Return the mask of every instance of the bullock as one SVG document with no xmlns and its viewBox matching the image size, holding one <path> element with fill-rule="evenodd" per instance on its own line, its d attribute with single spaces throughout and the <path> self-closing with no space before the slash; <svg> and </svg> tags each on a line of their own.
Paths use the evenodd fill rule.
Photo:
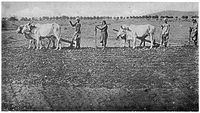
<svg viewBox="0 0 200 113">
<path fill-rule="evenodd" d="M 16 33 L 21 34 L 22 34 L 26 37 L 25 38 L 29 40 L 29 45 L 28 49 L 32 48 L 31 47 L 31 45 L 34 45 L 33 49 L 37 48 L 36 47 L 36 40 L 34 36 L 33 36 L 28 32 L 26 32 L 22 33 L 22 28 L 23 30 L 24 25 L 21 25 L 17 28 Z M 53 43 L 53 47 L 55 47 L 55 44 L 54 37 L 39 37 L 42 38 L 46 38 L 50 41 L 47 42 L 49 42 L 47 48 L 49 48 L 50 42 L 51 40 Z"/>
<path fill-rule="evenodd" d="M 155 41 L 153 36 L 155 32 L 156 28 L 155 30 L 155 27 L 149 24 L 143 25 L 133 25 L 131 24 L 130 26 L 126 25 L 122 25 L 119 30 L 114 30 L 117 31 L 117 39 L 121 38 L 123 42 L 124 39 L 125 43 L 126 43 L 127 40 L 129 44 L 129 48 L 130 46 L 130 42 L 132 39 L 133 43 L 133 50 L 136 46 L 136 38 L 140 39 L 141 41 L 140 46 L 141 46 L 143 42 L 143 46 L 145 46 L 145 41 L 149 42 L 151 43 L 150 50 L 153 46 L 154 42 Z M 150 39 L 150 41 L 145 39 L 147 38 L 145 37 L 149 37 Z"/>
<path fill-rule="evenodd" d="M 35 49 L 35 44 L 36 40 L 33 38 L 35 37 L 33 37 L 27 33 L 22 33 L 22 28 L 23 30 L 24 25 L 21 25 L 17 28 L 16 33 L 21 34 L 22 34 L 26 37 L 25 38 L 29 40 L 29 44 L 28 49 L 30 49 L 32 44 L 33 45 L 34 45 L 33 49 L 34 47 Z"/>
<path fill-rule="evenodd" d="M 56 50 L 59 49 L 60 51 L 61 47 L 61 40 L 60 42 L 61 37 L 60 39 L 61 28 L 58 24 L 54 23 L 44 24 L 36 24 L 34 25 L 29 23 L 25 25 L 24 26 L 22 30 L 22 33 L 28 35 L 30 37 L 31 37 L 36 40 L 37 44 L 36 50 L 37 49 L 39 48 L 40 49 L 43 47 L 39 45 L 41 45 L 41 39 L 44 38 L 48 38 L 55 37 L 57 39 L 57 43 Z M 49 44 L 48 45 L 49 47 Z"/>
</svg>

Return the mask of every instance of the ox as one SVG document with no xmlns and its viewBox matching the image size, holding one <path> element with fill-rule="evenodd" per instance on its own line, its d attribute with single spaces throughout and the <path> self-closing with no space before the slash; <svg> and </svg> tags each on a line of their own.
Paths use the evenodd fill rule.
<svg viewBox="0 0 200 113">
<path fill-rule="evenodd" d="M 29 23 L 25 25 L 24 26 L 21 32 L 29 37 L 33 38 L 35 41 L 36 39 L 37 45 L 36 49 L 40 48 L 38 49 L 40 49 L 43 47 L 39 45 L 41 45 L 41 39 L 44 38 L 50 38 L 55 37 L 57 39 L 57 43 L 56 50 L 59 49 L 60 51 L 61 47 L 61 40 L 60 42 L 61 37 L 60 39 L 61 28 L 58 24 L 54 23 L 44 24 L 36 24 L 34 25 Z M 49 44 L 48 45 L 49 47 Z"/>
<path fill-rule="evenodd" d="M 129 44 L 129 48 L 130 46 L 130 42 L 132 39 L 133 43 L 133 50 L 136 46 L 136 38 L 140 39 L 141 40 L 140 47 L 143 42 L 143 46 L 145 46 L 145 41 L 149 42 L 151 43 L 150 50 L 153 46 L 154 42 L 155 41 L 153 36 L 155 32 L 156 28 L 155 30 L 155 27 L 149 24 L 145 25 L 133 25 L 131 24 L 130 26 L 126 25 L 122 25 L 119 30 L 112 29 L 116 31 L 117 31 L 117 39 L 121 38 L 123 42 L 124 39 L 125 43 L 126 43 L 127 40 Z M 150 39 L 150 41 L 145 39 L 147 38 L 145 37 L 149 37 Z"/>
<path fill-rule="evenodd" d="M 32 48 L 36 48 L 35 47 L 36 40 L 33 38 L 35 37 L 33 37 L 27 33 L 22 33 L 22 28 L 23 30 L 24 25 L 20 25 L 17 29 L 16 31 L 18 34 L 22 34 L 26 37 L 25 38 L 29 40 L 29 44 L 28 49 L 30 49 L 32 44 L 33 45 L 35 46 Z"/>
</svg>

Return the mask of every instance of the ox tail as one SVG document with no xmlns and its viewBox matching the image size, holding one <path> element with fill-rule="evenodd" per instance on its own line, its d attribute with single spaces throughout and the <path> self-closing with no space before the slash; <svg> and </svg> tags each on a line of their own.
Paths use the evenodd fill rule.
<svg viewBox="0 0 200 113">
<path fill-rule="evenodd" d="M 61 41 L 61 26 L 59 26 L 57 30 L 58 30 L 58 48 L 62 49 L 60 48 L 62 48 Z"/>
<path fill-rule="evenodd" d="M 57 28 L 56 29 L 57 34 L 58 32 L 57 37 L 58 35 L 58 44 L 62 43 L 61 42 L 61 28 L 58 24 L 58 27 L 55 27 L 56 24 L 53 24 L 53 29 Z"/>
<path fill-rule="evenodd" d="M 59 43 L 61 43 L 61 27 L 60 25 L 58 31 L 59 29 Z"/>
</svg>

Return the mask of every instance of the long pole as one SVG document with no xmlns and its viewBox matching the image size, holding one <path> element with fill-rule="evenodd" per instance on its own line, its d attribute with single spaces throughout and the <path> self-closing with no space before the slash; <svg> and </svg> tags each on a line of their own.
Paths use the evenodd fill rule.
<svg viewBox="0 0 200 113">
<path fill-rule="evenodd" d="M 96 37 L 97 33 L 97 29 L 95 25 L 95 31 L 94 35 L 95 43 L 95 49 L 97 49 L 97 35 Z"/>
<path fill-rule="evenodd" d="M 192 28 L 190 26 L 189 31 L 189 40 L 188 41 L 190 46 L 191 37 L 191 34 Z"/>
</svg>

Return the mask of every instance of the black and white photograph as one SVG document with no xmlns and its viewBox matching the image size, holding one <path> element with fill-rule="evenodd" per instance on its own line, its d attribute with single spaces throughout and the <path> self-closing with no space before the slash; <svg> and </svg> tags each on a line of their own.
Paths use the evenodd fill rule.
<svg viewBox="0 0 200 113">
<path fill-rule="evenodd" d="M 103 1 L 94 2 L 88 1 L 1 1 L 1 111 L 134 111 L 141 112 L 146 111 L 150 112 L 155 111 L 199 111 L 199 46 L 198 39 L 199 7 L 199 2 L 167 2 Z"/>
</svg>

